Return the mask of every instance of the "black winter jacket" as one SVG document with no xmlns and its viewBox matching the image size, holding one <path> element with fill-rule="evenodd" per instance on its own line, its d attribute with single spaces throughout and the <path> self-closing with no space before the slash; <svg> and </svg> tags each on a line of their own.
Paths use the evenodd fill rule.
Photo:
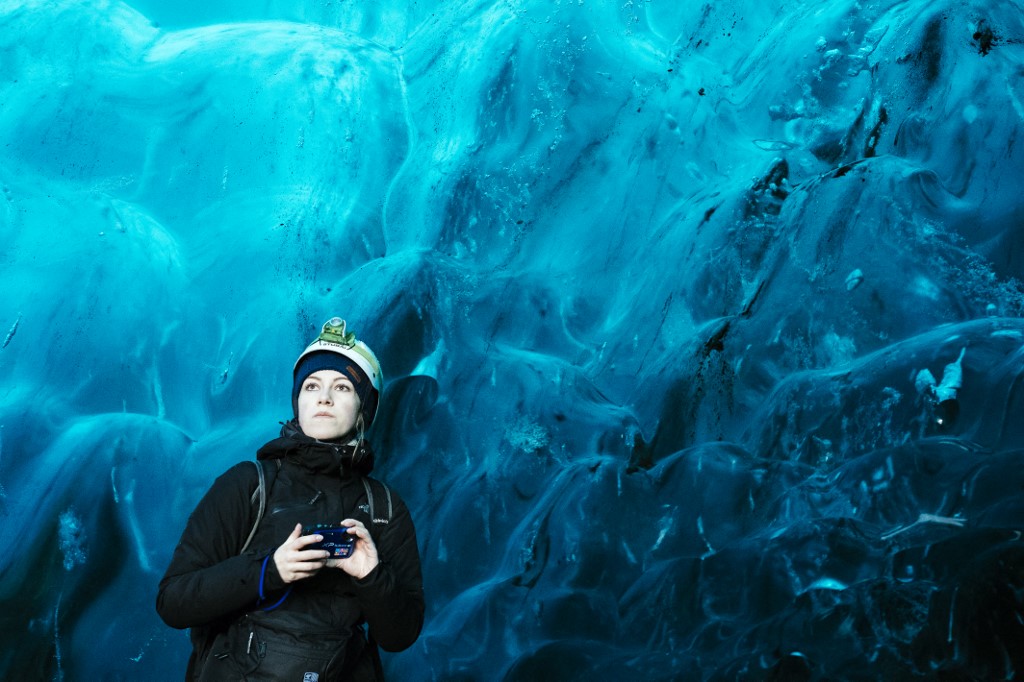
<svg viewBox="0 0 1024 682">
<path fill-rule="evenodd" d="M 371 637 L 386 651 L 400 651 L 410 646 L 420 634 L 424 612 L 421 571 L 414 527 L 406 505 L 392 490 L 393 516 L 387 525 L 370 523 L 365 489 L 360 479 L 373 468 L 373 456 L 365 442 L 356 446 L 325 443 L 306 437 L 293 421 L 284 426 L 281 437 L 260 448 L 257 459 L 281 463 L 267 503 L 265 515 L 253 540 L 244 553 L 239 553 L 255 521 L 258 507 L 252 500 L 259 481 L 256 469 L 250 462 L 239 463 L 217 478 L 190 517 L 159 587 L 156 609 L 168 626 L 192 629 L 193 650 L 185 680 L 192 680 L 208 653 L 213 635 L 241 617 L 255 617 L 280 630 L 331 631 L 346 637 L 365 621 Z M 347 517 L 361 520 L 370 532 L 379 553 L 380 564 L 363 579 L 355 579 L 339 569 L 323 568 L 315 577 L 293 583 L 283 602 L 271 611 L 262 611 L 284 597 L 287 587 L 270 556 L 300 522 L 305 528 L 317 524 L 336 524 Z M 260 600 L 261 577 L 264 600 Z"/>
</svg>

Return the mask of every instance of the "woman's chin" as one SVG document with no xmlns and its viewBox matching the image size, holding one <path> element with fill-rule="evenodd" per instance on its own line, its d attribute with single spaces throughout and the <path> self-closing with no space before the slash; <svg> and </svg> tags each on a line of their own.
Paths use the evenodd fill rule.
<svg viewBox="0 0 1024 682">
<path fill-rule="evenodd" d="M 341 429 L 331 424 L 314 424 L 302 429 L 305 435 L 320 441 L 337 441 L 350 433 L 353 429 Z"/>
</svg>

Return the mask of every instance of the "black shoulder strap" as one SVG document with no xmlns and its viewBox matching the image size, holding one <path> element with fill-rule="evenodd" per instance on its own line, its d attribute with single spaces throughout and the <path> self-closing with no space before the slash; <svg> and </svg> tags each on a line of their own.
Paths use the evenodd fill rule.
<svg viewBox="0 0 1024 682">
<path fill-rule="evenodd" d="M 251 530 L 239 554 L 244 553 L 255 535 L 265 513 L 267 500 L 282 463 L 278 458 L 276 467 L 265 467 L 263 462 L 259 460 L 253 462 L 257 469 L 258 475 L 258 484 L 250 499 L 251 504 L 255 504 L 258 498 L 259 504 L 256 518 Z"/>
<path fill-rule="evenodd" d="M 391 491 L 385 483 L 365 475 L 361 480 L 366 491 L 371 522 L 376 525 L 387 525 L 393 517 L 393 504 Z"/>
</svg>

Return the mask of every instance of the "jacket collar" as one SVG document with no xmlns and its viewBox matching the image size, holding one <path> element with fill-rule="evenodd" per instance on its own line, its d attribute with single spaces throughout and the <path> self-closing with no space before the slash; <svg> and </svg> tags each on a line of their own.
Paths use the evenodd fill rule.
<svg viewBox="0 0 1024 682">
<path fill-rule="evenodd" d="M 354 443 L 345 443 L 317 440 L 306 435 L 299 426 L 295 418 L 283 424 L 280 436 L 261 447 L 257 454 L 257 459 L 286 459 L 312 472 L 335 473 L 344 476 L 348 474 L 367 475 L 372 471 L 374 463 L 374 454 L 368 442 L 362 439 Z"/>
</svg>

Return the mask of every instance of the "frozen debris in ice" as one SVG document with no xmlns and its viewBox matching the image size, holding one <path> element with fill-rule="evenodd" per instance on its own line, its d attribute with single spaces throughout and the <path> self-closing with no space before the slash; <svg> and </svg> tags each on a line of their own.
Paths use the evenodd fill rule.
<svg viewBox="0 0 1024 682">
<path fill-rule="evenodd" d="M 927 368 L 919 371 L 915 378 L 915 387 L 918 392 L 932 394 L 937 384 L 937 382 L 933 374 Z"/>
<path fill-rule="evenodd" d="M 998 310 L 995 304 L 989 303 L 986 307 L 985 311 L 987 316 L 992 317 L 996 317 L 998 314 Z"/>
<path fill-rule="evenodd" d="M 937 382 L 933 374 L 927 369 L 920 370 L 915 378 L 915 387 L 919 393 L 923 393 L 934 401 L 937 410 L 936 421 L 939 426 L 946 427 L 952 424 L 958 416 L 959 412 L 958 392 L 962 386 L 963 376 L 962 363 L 966 350 L 965 346 L 955 361 L 946 365 L 943 372 L 941 381 Z"/>
<path fill-rule="evenodd" d="M 544 427 L 527 417 L 522 417 L 508 427 L 505 434 L 506 441 L 515 449 L 529 453 L 538 452 L 546 448 L 550 442 L 550 436 Z"/>
<path fill-rule="evenodd" d="M 226 363 L 220 376 L 220 382 L 222 385 L 226 383 L 230 375 L 231 366 L 232 366 L 234 352 L 230 353 Z"/>
<path fill-rule="evenodd" d="M 859 268 L 852 270 L 846 278 L 845 282 L 847 290 L 851 291 L 858 287 L 864 281 L 864 274 Z"/>
<path fill-rule="evenodd" d="M 22 316 L 21 316 L 20 312 L 17 318 L 8 332 L 3 343 L 2 347 L 0 349 L 5 349 L 10 343 L 16 333 Z"/>
<path fill-rule="evenodd" d="M 58 546 L 63 555 L 63 568 L 68 571 L 73 570 L 76 566 L 84 564 L 86 560 L 85 535 L 82 520 L 73 508 L 70 508 L 60 514 L 59 518 L 58 539 Z"/>
<path fill-rule="evenodd" d="M 949 400 L 955 400 L 957 396 L 958 391 L 962 386 L 962 360 L 965 354 L 966 348 L 962 348 L 960 354 L 956 361 L 946 365 L 943 372 L 942 380 L 935 389 L 935 394 L 937 399 L 940 403 Z"/>
<path fill-rule="evenodd" d="M 926 513 L 921 513 L 918 518 L 911 524 L 896 528 L 880 536 L 882 540 L 888 540 L 895 536 L 922 524 L 931 523 L 953 526 L 959 528 L 963 528 L 966 519 L 954 517 L 947 517 Z"/>
</svg>

